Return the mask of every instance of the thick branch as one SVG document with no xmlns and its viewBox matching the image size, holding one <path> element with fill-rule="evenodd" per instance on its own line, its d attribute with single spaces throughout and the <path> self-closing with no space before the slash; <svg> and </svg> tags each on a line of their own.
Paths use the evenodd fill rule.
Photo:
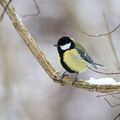
<svg viewBox="0 0 120 120">
<path fill-rule="evenodd" d="M 38 61 L 45 71 L 53 80 L 54 81 L 58 83 L 59 83 L 60 75 L 60 73 L 55 70 L 46 58 L 42 51 L 39 49 L 35 41 L 27 30 L 22 23 L 21 19 L 18 17 L 16 13 L 14 8 L 10 5 L 7 10 L 7 13 L 17 32 L 18 32 L 22 39 L 28 47 L 35 57 L 37 61 Z M 74 85 L 73 86 L 73 87 L 80 88 L 84 88 L 90 90 L 94 90 L 98 92 L 102 92 L 106 93 L 107 92 L 120 91 L 120 85 L 100 85 L 90 84 L 87 82 L 80 80 L 81 81 L 76 81 Z M 66 86 L 72 86 L 72 84 L 74 80 L 74 79 L 71 78 L 67 76 L 63 78 L 63 84 Z M 6 0 L 1 0 L 0 3 L 2 7 L 5 7 L 8 1 Z"/>
</svg>

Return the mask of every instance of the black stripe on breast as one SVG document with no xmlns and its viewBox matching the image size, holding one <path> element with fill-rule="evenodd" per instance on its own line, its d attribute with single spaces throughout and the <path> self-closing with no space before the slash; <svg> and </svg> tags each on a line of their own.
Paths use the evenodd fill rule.
<svg viewBox="0 0 120 120">
<path fill-rule="evenodd" d="M 77 73 L 77 72 L 70 69 L 63 60 L 63 56 L 60 60 L 61 63 L 65 70 L 66 69 L 68 72 L 73 73 Z"/>
<path fill-rule="evenodd" d="M 59 46 L 58 48 L 58 52 L 60 57 L 61 66 L 62 65 L 64 69 L 71 73 L 77 73 L 77 72 L 70 69 L 64 61 L 63 59 L 63 55 L 65 51 L 61 50 Z"/>
</svg>

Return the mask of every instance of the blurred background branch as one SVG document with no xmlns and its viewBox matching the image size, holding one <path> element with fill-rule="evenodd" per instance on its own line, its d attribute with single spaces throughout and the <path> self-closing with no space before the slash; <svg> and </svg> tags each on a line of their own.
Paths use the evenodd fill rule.
<svg viewBox="0 0 120 120">
<path fill-rule="evenodd" d="M 103 16 L 107 30 L 108 34 L 106 34 L 108 37 L 109 42 L 113 53 L 116 60 L 116 66 L 119 71 L 120 69 L 120 62 L 116 51 L 112 41 L 112 34 L 115 30 L 116 29 L 120 26 L 119 25 L 111 32 L 110 32 L 107 20 L 106 21 L 106 17 L 105 12 L 103 12 Z"/>
<path fill-rule="evenodd" d="M 24 17 L 29 17 L 38 16 L 40 13 L 40 9 L 37 3 L 36 4 L 36 0 L 33 0 L 33 2 L 36 8 L 37 12 L 34 14 L 26 14 L 22 16 Z"/>
<path fill-rule="evenodd" d="M 4 8 L 4 9 L 1 16 L 0 17 L 0 22 L 2 20 L 5 13 L 8 7 L 12 0 L 9 0 L 5 7 Z"/>
</svg>

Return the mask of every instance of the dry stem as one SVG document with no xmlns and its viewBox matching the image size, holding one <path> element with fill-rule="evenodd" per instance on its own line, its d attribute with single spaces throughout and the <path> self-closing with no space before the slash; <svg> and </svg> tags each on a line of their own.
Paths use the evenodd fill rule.
<svg viewBox="0 0 120 120">
<path fill-rule="evenodd" d="M 116 65 L 119 66 L 116 68 L 120 68 L 120 62 L 118 57 L 114 46 L 112 40 L 112 35 L 110 34 L 108 34 L 108 37 L 111 48 L 113 53 L 116 60 L 116 64 L 117 63 Z M 106 19 L 105 13 L 103 11 L 103 15 L 105 23 L 108 33 L 110 33 L 109 27 Z M 116 26 L 119 27 L 119 26 L 120 25 Z M 116 27 L 116 29 L 117 29 L 117 28 Z M 114 31 L 113 30 L 113 32 L 114 32 Z"/>
</svg>

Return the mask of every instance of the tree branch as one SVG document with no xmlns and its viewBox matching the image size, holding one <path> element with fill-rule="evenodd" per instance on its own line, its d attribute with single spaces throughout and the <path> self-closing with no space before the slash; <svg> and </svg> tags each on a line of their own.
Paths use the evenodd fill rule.
<svg viewBox="0 0 120 120">
<path fill-rule="evenodd" d="M 22 39 L 28 47 L 36 59 L 45 71 L 51 78 L 54 81 L 58 83 L 60 83 L 60 73 L 55 70 L 47 59 L 44 54 L 38 47 L 38 46 L 35 41 L 27 30 L 24 26 L 21 20 L 17 15 L 14 8 L 13 9 L 12 5 L 9 5 L 7 11 L 6 11 L 14 26 L 16 30 Z M 63 81 L 63 85 L 68 86 L 76 87 L 77 88 L 84 88 L 90 90 L 96 91 L 98 92 L 102 92 L 106 93 L 107 92 L 120 91 L 120 85 L 103 85 L 91 84 L 87 82 L 84 80 L 76 81 L 73 86 L 72 86 L 73 80 L 74 82 L 74 79 L 69 77 L 70 76 L 65 76 L 62 81 Z M 0 3 L 3 8 L 7 5 L 8 1 L 6 0 L 1 0 Z"/>
<path fill-rule="evenodd" d="M 114 56 L 116 60 L 116 65 L 118 70 L 120 70 L 120 62 L 117 54 L 115 48 L 113 44 L 112 37 L 112 35 L 110 34 L 108 34 L 108 38 L 112 51 Z M 103 16 L 107 30 L 108 33 L 110 33 L 109 26 L 107 22 L 106 16 L 104 11 L 103 13 Z M 113 33 L 115 30 L 116 29 L 120 26 L 120 25 L 119 25 L 114 29 Z"/>
</svg>

